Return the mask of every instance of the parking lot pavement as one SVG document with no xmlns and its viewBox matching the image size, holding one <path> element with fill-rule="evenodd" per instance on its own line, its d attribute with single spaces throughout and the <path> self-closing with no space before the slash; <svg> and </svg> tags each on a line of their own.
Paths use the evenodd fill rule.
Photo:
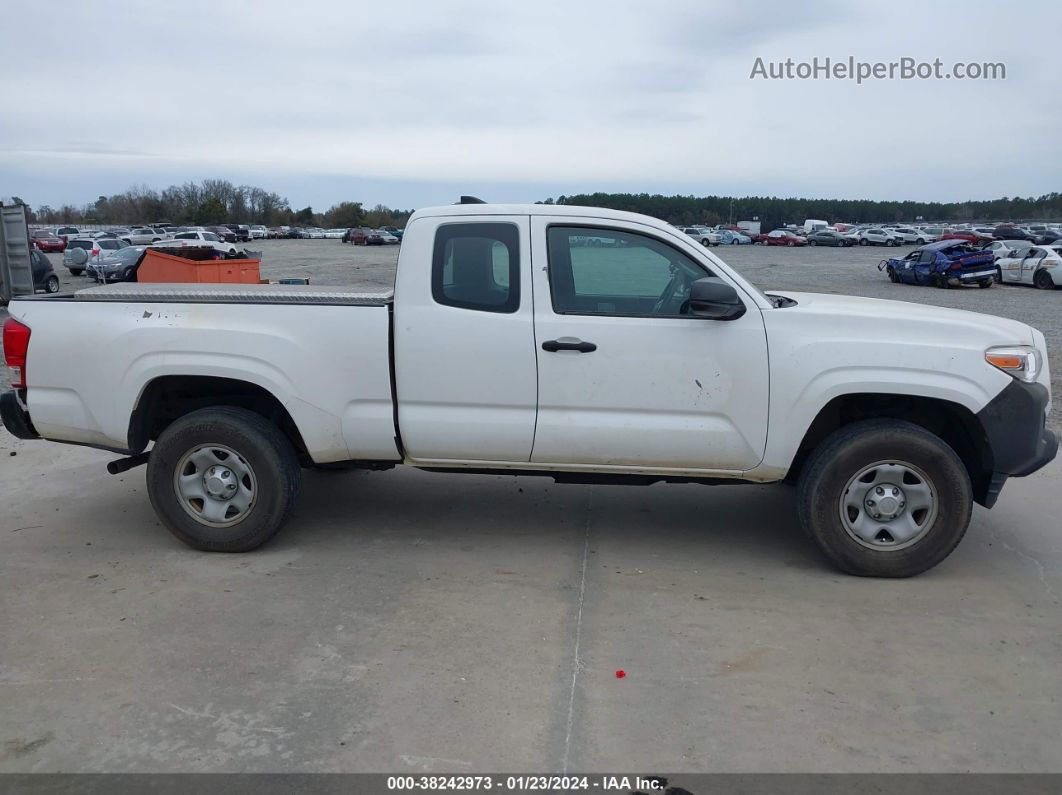
<svg viewBox="0 0 1062 795">
<path fill-rule="evenodd" d="M 544 478 L 429 474 L 408 469 L 374 473 L 307 473 L 300 501 L 288 527 L 265 549 L 246 555 L 208 555 L 186 549 L 157 524 L 144 492 L 142 469 L 111 477 L 102 469 L 108 453 L 11 439 L 0 435 L 0 638 L 0 771 L 431 771 L 568 770 L 723 771 L 1058 771 L 1062 539 L 1057 528 L 1060 463 L 1028 479 L 1011 481 L 993 512 L 977 508 L 968 536 L 947 562 L 917 579 L 888 581 L 844 577 L 826 566 L 795 521 L 793 490 L 780 486 L 560 486 Z"/>
</svg>

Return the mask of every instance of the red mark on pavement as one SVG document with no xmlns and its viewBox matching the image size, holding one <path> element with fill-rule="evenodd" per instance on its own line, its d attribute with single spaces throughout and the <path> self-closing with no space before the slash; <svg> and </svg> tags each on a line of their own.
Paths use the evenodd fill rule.
<svg viewBox="0 0 1062 795">
<path fill-rule="evenodd" d="M 620 669 L 615 672 L 615 677 L 618 679 L 622 679 L 626 677 L 626 673 L 624 670 Z"/>
</svg>

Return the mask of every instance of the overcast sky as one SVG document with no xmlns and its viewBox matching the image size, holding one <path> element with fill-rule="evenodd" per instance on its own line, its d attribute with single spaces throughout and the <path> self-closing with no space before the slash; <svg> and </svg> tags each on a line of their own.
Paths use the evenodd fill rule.
<svg viewBox="0 0 1062 795">
<path fill-rule="evenodd" d="M 676 193 L 944 200 L 1039 194 L 1062 189 L 1061 2 L 751 2 L 571 0 L 365 3 L 357 0 L 61 2 L 5 3 L 0 45 L 5 61 L 0 115 L 0 196 L 19 195 L 32 205 L 81 204 L 139 183 L 157 187 L 215 176 L 278 191 L 296 208 L 309 204 L 319 211 L 344 198 L 405 208 L 452 202 L 463 192 L 495 201 L 521 201 L 595 190 Z M 1005 62 L 1007 80 L 765 81 L 748 77 L 756 60 L 809 60 L 813 57 L 872 61 L 921 60 Z"/>
</svg>

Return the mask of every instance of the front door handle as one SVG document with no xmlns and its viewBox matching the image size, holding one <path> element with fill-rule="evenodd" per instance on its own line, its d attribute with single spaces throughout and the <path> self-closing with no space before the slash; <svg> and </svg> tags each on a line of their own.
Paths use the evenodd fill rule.
<svg viewBox="0 0 1062 795">
<path fill-rule="evenodd" d="M 575 338 L 562 338 L 560 339 L 546 341 L 542 343 L 542 349 L 548 352 L 555 352 L 567 350 L 576 351 L 582 353 L 587 353 L 595 351 L 598 347 L 593 343 L 579 340 Z"/>
</svg>

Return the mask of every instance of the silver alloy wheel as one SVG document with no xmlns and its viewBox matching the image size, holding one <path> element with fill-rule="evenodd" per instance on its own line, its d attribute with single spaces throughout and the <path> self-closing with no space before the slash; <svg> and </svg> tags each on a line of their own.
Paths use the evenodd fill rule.
<svg viewBox="0 0 1062 795">
<path fill-rule="evenodd" d="M 253 470 L 245 459 L 232 449 L 220 444 L 197 445 L 183 455 L 174 470 L 174 487 L 177 498 L 184 510 L 200 523 L 213 527 L 229 527 L 243 520 L 249 513 L 256 502 L 257 486 Z"/>
<path fill-rule="evenodd" d="M 938 498 L 933 484 L 923 471 L 909 463 L 894 461 L 880 461 L 865 467 L 849 480 L 839 500 L 839 510 L 842 523 L 853 540 L 865 547 L 876 550 L 896 550 L 911 546 L 923 538 L 932 526 L 938 511 Z"/>
</svg>

